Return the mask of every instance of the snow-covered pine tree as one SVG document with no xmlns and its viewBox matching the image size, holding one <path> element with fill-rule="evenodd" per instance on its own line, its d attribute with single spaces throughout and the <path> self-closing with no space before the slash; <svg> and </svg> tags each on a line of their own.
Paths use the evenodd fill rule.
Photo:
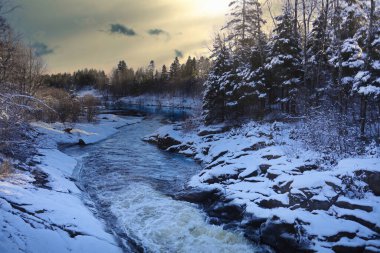
<svg viewBox="0 0 380 253">
<path fill-rule="evenodd" d="M 365 134 L 365 129 L 367 121 L 367 107 L 369 101 L 380 101 L 380 10 L 376 8 L 375 0 L 371 0 L 370 2 L 369 19 L 366 36 L 366 57 L 364 67 L 362 71 L 359 71 L 355 77 L 353 89 L 354 93 L 359 94 L 361 98 L 360 115 L 360 125 L 361 135 L 364 136 Z"/>
<path fill-rule="evenodd" d="M 319 13 L 312 25 L 312 29 L 309 36 L 307 47 L 307 52 L 308 66 L 307 68 L 310 72 L 308 76 L 311 79 L 307 81 L 311 84 L 310 85 L 309 90 L 310 94 L 313 98 L 314 102 L 318 99 L 320 91 L 325 87 L 329 77 L 328 70 L 328 59 L 327 50 L 330 45 L 331 41 L 329 37 L 328 30 L 329 3 L 327 0 L 326 4 L 327 5 L 323 4 Z"/>
<path fill-rule="evenodd" d="M 269 85 L 271 103 L 280 103 L 282 111 L 284 112 L 293 114 L 297 112 L 296 103 L 299 90 L 303 75 L 302 66 L 302 59 L 299 39 L 294 37 L 293 26 L 293 16 L 289 4 L 285 4 L 282 15 L 276 17 L 277 25 L 273 32 L 274 35 L 268 45 L 268 60 L 265 65 L 267 81 Z"/>
<path fill-rule="evenodd" d="M 333 68 L 333 78 L 334 84 L 332 92 L 338 99 L 341 111 L 347 112 L 347 106 L 349 97 L 351 94 L 357 73 L 364 67 L 365 59 L 363 53 L 363 43 L 361 43 L 361 39 L 362 27 L 366 26 L 367 17 L 366 15 L 364 1 L 358 0 L 340 0 L 338 4 L 335 7 L 335 27 L 334 40 L 329 49 L 330 57 L 329 61 Z"/>
<path fill-rule="evenodd" d="M 228 22 L 226 27 L 230 33 L 228 40 L 233 46 L 233 53 L 234 65 L 236 65 L 236 84 L 231 94 L 229 94 L 231 101 L 227 104 L 230 112 L 229 116 L 237 118 L 244 116 L 251 116 L 254 111 L 265 106 L 260 106 L 265 98 L 266 97 L 262 95 L 264 91 L 263 87 L 263 75 L 262 71 L 265 60 L 265 52 L 266 36 L 263 31 L 263 26 L 265 22 L 262 17 L 263 16 L 261 5 L 258 0 L 240 0 L 230 2 L 232 20 Z"/>
<path fill-rule="evenodd" d="M 347 96 L 352 90 L 355 79 L 356 74 L 364 67 L 364 62 L 363 51 L 359 44 L 357 40 L 353 38 L 349 38 L 344 40 L 339 52 L 337 52 L 335 56 L 329 60 L 330 62 L 337 72 L 340 64 L 339 59 L 339 54 L 341 58 L 341 81 L 342 87 L 338 87 L 338 89 L 343 90 Z"/>
<path fill-rule="evenodd" d="M 342 21 L 341 25 L 342 29 L 341 32 L 342 40 L 355 37 L 356 33 L 364 26 L 366 25 L 367 20 L 367 16 L 365 10 L 365 4 L 366 0 L 341 0 L 341 21 Z"/>
<path fill-rule="evenodd" d="M 230 96 L 232 92 L 232 87 L 233 79 L 232 81 L 233 63 L 231 56 L 230 50 L 231 49 L 227 48 L 225 40 L 219 35 L 215 38 L 212 59 L 213 57 L 213 65 L 206 81 L 204 85 L 205 90 L 203 100 L 203 113 L 204 119 L 206 124 L 210 124 L 224 121 L 227 117 L 227 110 L 228 96 Z"/>
</svg>

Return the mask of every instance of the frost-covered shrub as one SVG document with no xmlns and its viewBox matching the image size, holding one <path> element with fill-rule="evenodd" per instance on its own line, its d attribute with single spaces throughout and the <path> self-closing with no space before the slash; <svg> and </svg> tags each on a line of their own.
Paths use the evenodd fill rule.
<svg viewBox="0 0 380 253">
<path fill-rule="evenodd" d="M 359 138 L 358 129 L 351 124 L 349 118 L 332 107 L 320 108 L 317 110 L 312 110 L 305 116 L 304 120 L 299 123 L 296 128 L 291 134 L 291 138 L 300 139 L 309 147 L 324 154 L 324 159 L 332 162 L 333 163 L 340 158 L 361 153 L 363 153 L 363 144 Z"/>
</svg>

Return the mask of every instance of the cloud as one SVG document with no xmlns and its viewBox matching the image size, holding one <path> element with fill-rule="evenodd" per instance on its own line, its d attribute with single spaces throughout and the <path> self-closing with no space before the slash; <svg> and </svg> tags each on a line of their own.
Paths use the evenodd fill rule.
<svg viewBox="0 0 380 253">
<path fill-rule="evenodd" d="M 37 42 L 33 44 L 32 47 L 36 56 L 41 56 L 48 55 L 54 53 L 54 49 L 50 48 L 49 47 L 49 46 L 44 43 L 40 42 Z"/>
<path fill-rule="evenodd" d="M 179 58 L 183 58 L 184 55 L 183 52 L 177 49 L 175 51 L 175 56 Z"/>
<path fill-rule="evenodd" d="M 121 24 L 110 24 L 110 28 L 109 32 L 112 34 L 119 34 L 127 36 L 136 36 L 137 34 L 133 29 Z"/>
<path fill-rule="evenodd" d="M 167 35 L 169 35 L 169 33 L 161 29 L 157 29 L 158 28 L 154 29 L 151 29 L 147 31 L 148 34 L 152 36 Z"/>
</svg>

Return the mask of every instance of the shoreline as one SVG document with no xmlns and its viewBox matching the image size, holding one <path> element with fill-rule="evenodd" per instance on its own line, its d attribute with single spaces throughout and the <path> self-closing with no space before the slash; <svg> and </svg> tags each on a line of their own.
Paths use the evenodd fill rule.
<svg viewBox="0 0 380 253">
<path fill-rule="evenodd" d="M 251 122 L 243 127 L 230 129 L 224 125 L 197 128 L 192 130 L 185 129 L 179 124 L 165 126 L 144 139 L 167 151 L 177 153 L 190 157 L 202 164 L 203 170 L 188 183 L 193 192 L 181 194 L 176 198 L 199 204 L 204 207 L 212 223 L 243 229 L 247 238 L 255 242 L 270 246 L 280 252 L 347 252 L 355 250 L 359 252 L 380 252 L 380 223 L 376 217 L 380 217 L 378 206 L 380 202 L 379 191 L 380 157 L 354 157 L 340 160 L 336 166 L 323 164 L 321 154 L 307 149 L 297 140 L 289 138 L 291 125 L 282 123 L 274 125 Z"/>
<path fill-rule="evenodd" d="M 37 148 L 38 154 L 31 160 L 34 165 L 26 167 L 22 170 L 18 169 L 10 177 L 0 179 L 0 240 L 2 240 L 0 251 L 5 253 L 18 251 L 35 252 L 81 252 L 85 251 L 98 252 L 123 252 L 122 247 L 115 236 L 107 232 L 106 224 L 94 214 L 83 195 L 84 194 L 76 184 L 73 174 L 78 163 L 76 159 L 60 151 L 64 145 L 77 145 L 80 139 L 87 144 L 93 144 L 106 139 L 117 132 L 120 127 L 137 123 L 142 119 L 123 119 L 114 115 L 105 115 L 100 114 L 98 123 L 76 123 L 70 133 L 65 132 L 67 125 L 59 123 L 50 124 L 38 122 L 32 124 L 33 129 L 38 133 L 39 144 Z"/>
</svg>

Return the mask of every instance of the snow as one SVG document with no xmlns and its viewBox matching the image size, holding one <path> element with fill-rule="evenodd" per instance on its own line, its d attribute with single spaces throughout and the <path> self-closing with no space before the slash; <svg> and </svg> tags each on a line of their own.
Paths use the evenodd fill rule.
<svg viewBox="0 0 380 253">
<path fill-rule="evenodd" d="M 350 245 L 362 245 L 362 239 L 378 238 L 378 230 L 366 226 L 356 220 L 364 220 L 374 224 L 380 229 L 380 197 L 370 192 L 365 193 L 361 198 L 343 193 L 351 186 L 344 183 L 343 177 L 355 177 L 355 172 L 363 171 L 374 172 L 380 172 L 380 160 L 379 156 L 367 157 L 353 157 L 340 160 L 337 165 L 325 164 L 322 155 L 306 148 L 302 142 L 292 139 L 289 135 L 292 129 L 292 124 L 268 124 L 251 122 L 241 127 L 232 129 L 222 133 L 215 131 L 223 126 L 200 127 L 192 132 L 181 131 L 181 127 L 177 125 L 164 127 L 148 138 L 158 138 L 162 136 L 169 136 L 182 143 L 177 146 L 180 154 L 186 146 L 186 154 L 192 153 L 195 159 L 203 163 L 204 169 L 189 182 L 189 186 L 207 189 L 218 189 L 222 191 L 227 199 L 231 199 L 232 203 L 245 206 L 245 212 L 259 218 L 270 218 L 275 216 L 291 224 L 301 221 L 305 230 L 313 239 L 313 249 L 329 252 L 326 248 L 332 248 L 335 243 L 327 238 L 339 235 L 341 231 L 356 234 L 355 240 L 350 240 Z M 368 212 L 355 208 L 351 210 L 334 205 L 338 199 L 354 205 L 370 207 L 372 211 Z M 307 206 L 303 207 L 297 205 L 296 198 L 302 198 Z M 270 201 L 275 204 L 271 207 L 261 205 L 261 201 Z M 307 166 L 316 166 L 316 168 L 307 169 Z M 199 136 L 207 131 L 211 134 Z M 357 217 L 352 220 L 346 217 Z M 359 181 L 363 186 L 365 182 Z"/>
<path fill-rule="evenodd" d="M 94 88 L 90 86 L 91 87 L 87 87 L 80 90 L 76 92 L 76 96 L 80 98 L 86 96 L 86 95 L 90 95 L 98 98 L 102 98 L 103 96 L 99 90 Z"/>
<path fill-rule="evenodd" d="M 73 181 L 72 176 L 77 164 L 75 159 L 66 155 L 58 150 L 58 144 L 76 144 L 81 138 L 87 143 L 94 143 L 102 140 L 117 132 L 117 128 L 137 122 L 141 119 L 124 119 L 111 115 L 100 115 L 98 123 L 94 124 L 81 123 L 74 126 L 71 134 L 62 131 L 68 126 L 60 123 L 49 124 L 38 122 L 31 124 L 39 134 L 39 155 L 33 158 L 33 162 L 38 163 L 37 168 L 25 171 L 16 170 L 11 176 L 0 179 L 0 252 L 4 253 L 19 252 L 63 252 L 123 252 L 120 248 L 112 235 L 105 231 L 104 223 L 96 218 L 84 203 L 84 200 L 91 204 L 80 191 Z M 36 171 L 46 176 L 48 180 L 42 185 L 37 185 L 35 175 Z"/>
</svg>

